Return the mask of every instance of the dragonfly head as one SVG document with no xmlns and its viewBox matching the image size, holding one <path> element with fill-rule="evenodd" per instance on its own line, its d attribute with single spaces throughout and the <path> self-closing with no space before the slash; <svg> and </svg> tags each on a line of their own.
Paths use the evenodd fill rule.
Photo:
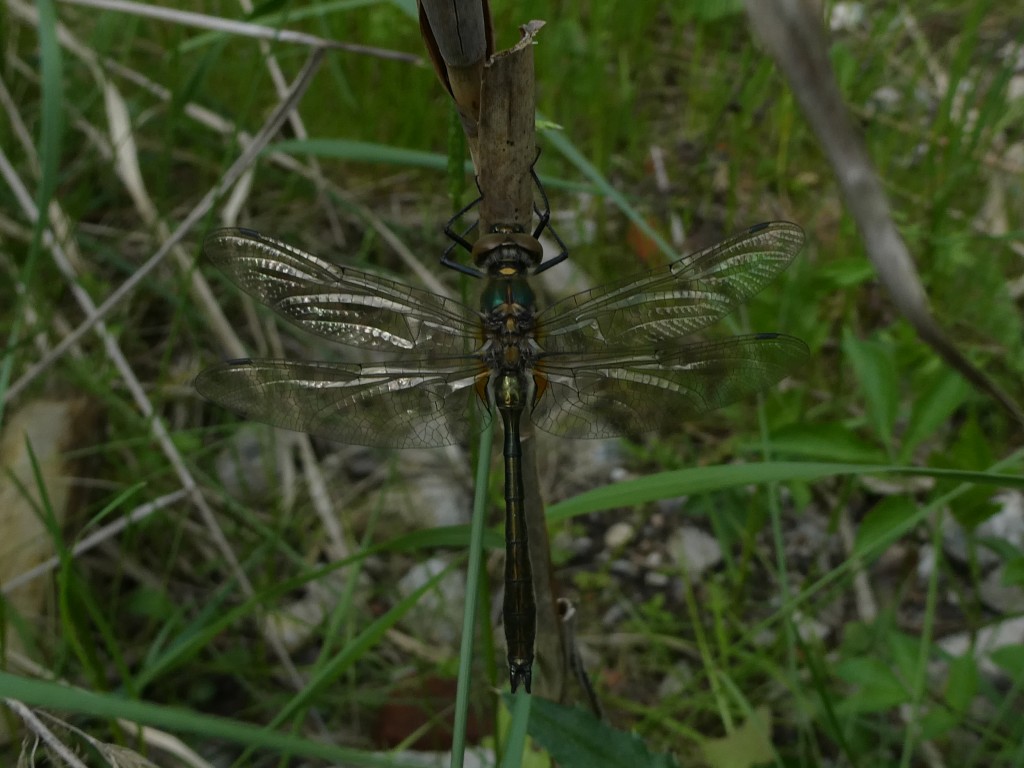
<svg viewBox="0 0 1024 768">
<path fill-rule="evenodd" d="M 479 238 L 473 246 L 472 256 L 475 266 L 480 270 L 493 277 L 511 277 L 533 272 L 543 259 L 543 250 L 539 241 L 531 235 L 511 227 L 496 227 L 493 231 Z"/>
</svg>

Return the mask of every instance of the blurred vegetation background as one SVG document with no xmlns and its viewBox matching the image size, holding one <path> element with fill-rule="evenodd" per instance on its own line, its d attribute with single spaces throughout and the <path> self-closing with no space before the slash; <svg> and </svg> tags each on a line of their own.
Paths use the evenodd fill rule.
<svg viewBox="0 0 1024 768">
<path fill-rule="evenodd" d="M 32 399 L 73 401 L 91 417 L 66 420 L 66 473 L 77 477 L 65 521 L 44 501 L 36 504 L 39 532 L 4 534 L 6 554 L 32 547 L 60 562 L 39 603 L 6 628 L 39 676 L 122 697 L 124 718 L 142 717 L 141 700 L 179 708 L 163 726 L 184 736 L 213 713 L 319 743 L 370 749 L 393 743 L 378 731 L 397 701 L 442 720 L 454 695 L 432 693 L 435 679 L 451 680 L 457 649 L 424 631 L 423 617 L 403 625 L 395 584 L 415 565 L 439 553 L 459 566 L 458 532 L 431 538 L 429 526 L 466 520 L 405 516 L 468 495 L 468 463 L 316 443 L 312 455 L 266 427 L 245 427 L 196 397 L 190 382 L 204 366 L 228 356 L 193 285 L 199 273 L 253 355 L 332 360 L 343 352 L 274 324 L 200 259 L 201 237 L 227 207 L 238 221 L 341 264 L 376 269 L 418 286 L 396 241 L 453 294 L 471 297 L 474 286 L 438 266 L 444 221 L 473 196 L 472 178 L 449 170 L 463 161 L 449 99 L 426 64 L 412 0 L 262 4 L 250 21 L 406 55 L 331 52 L 298 107 L 321 175 L 263 157 L 240 196 L 222 203 L 185 238 L 185 250 L 150 274 L 107 316 L 107 330 L 152 406 L 147 413 L 109 348 L 92 332 L 12 398 L 5 394 L 85 315 L 75 289 L 102 303 L 147 260 L 240 153 L 237 131 L 255 132 L 280 98 L 267 68 L 269 51 L 290 79 L 308 57 L 307 47 L 203 30 L 180 13 L 244 18 L 233 3 L 168 4 L 168 19 L 78 5 L 6 1 L 1 8 L 4 179 L 0 189 L 0 326 L 6 345 L 0 386 L 6 424 Z M 767 459 L 870 465 L 810 482 L 777 465 L 773 482 L 750 486 L 742 473 L 707 494 L 667 481 L 659 501 L 561 518 L 551 528 L 563 585 L 581 603 L 580 644 L 612 723 L 690 764 L 1022 766 L 1024 531 L 1019 476 L 1021 427 L 945 367 L 895 312 L 874 277 L 823 157 L 773 64 L 750 38 L 739 2 L 546 2 L 492 3 L 498 48 L 516 43 L 518 23 L 545 19 L 535 50 L 542 154 L 537 165 L 572 261 L 545 287 L 550 299 L 669 260 L 586 176 L 594 170 L 681 253 L 763 220 L 786 219 L 802 225 L 809 243 L 790 271 L 729 322 L 730 330 L 779 331 L 804 338 L 813 352 L 809 365 L 773 392 L 639 442 L 598 448 L 565 441 L 544 442 L 542 478 L 552 504 L 632 478 L 695 466 L 740 466 Z M 1021 313 L 1024 197 L 1024 5 L 940 0 L 928 3 L 826 3 L 833 66 L 852 113 L 863 131 L 939 319 L 956 342 L 1019 401 L 1024 398 Z M 238 733 L 207 720 L 213 731 L 187 738 L 211 765 L 324 764 L 282 741 L 250 754 Z M 707 570 L 692 574 L 665 545 L 681 527 L 701 529 L 720 553 Z M 80 713 L 66 719 L 99 740 L 170 760 L 109 720 Z M 53 242 L 34 233 L 30 199 L 48 201 L 73 278 L 52 260 Z M 168 505 L 72 558 L 72 544 L 156 500 Z M 252 589 L 240 583 L 205 514 L 181 494 L 197 482 Z M 475 691 L 483 734 L 497 735 L 484 680 L 495 664 L 487 658 Z M 154 413 L 170 430 L 170 448 L 155 437 Z M 324 515 L 318 481 L 326 487 L 337 522 Z M 287 648 L 298 670 L 288 672 L 274 645 Z M 882 464 L 908 470 L 899 477 L 869 470 Z M 1008 592 L 996 601 L 983 586 L 994 581 Z M 492 480 L 492 507 L 501 506 L 500 478 Z M 105 751 L 61 730 L 81 750 Z M 5 747 L 11 765 L 21 746 L 17 737 Z M 54 684 L 49 707 L 69 701 Z M 937 479 L 934 469 L 977 473 Z"/>
</svg>

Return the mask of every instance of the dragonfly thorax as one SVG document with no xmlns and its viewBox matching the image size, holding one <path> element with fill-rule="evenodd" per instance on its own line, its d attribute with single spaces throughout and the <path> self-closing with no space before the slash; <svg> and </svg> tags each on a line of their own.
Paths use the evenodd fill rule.
<svg viewBox="0 0 1024 768">
<path fill-rule="evenodd" d="M 493 368 L 506 371 L 520 370 L 531 366 L 536 348 L 534 340 L 536 320 L 535 295 L 527 280 L 518 274 L 490 277 L 481 295 L 480 309 L 485 343 L 489 350 L 488 363 Z"/>
</svg>

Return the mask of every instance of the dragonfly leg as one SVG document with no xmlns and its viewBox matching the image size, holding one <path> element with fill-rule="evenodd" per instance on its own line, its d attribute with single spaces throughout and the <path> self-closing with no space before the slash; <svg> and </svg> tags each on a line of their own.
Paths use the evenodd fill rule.
<svg viewBox="0 0 1024 768">
<path fill-rule="evenodd" d="M 483 277 L 482 273 L 474 268 L 461 263 L 452 257 L 455 248 L 460 246 L 471 254 L 474 245 L 465 238 L 476 226 L 479 222 L 473 222 L 460 233 L 455 229 L 456 223 L 471 210 L 480 203 L 482 198 L 479 196 L 457 212 L 446 222 L 443 229 L 444 233 L 453 242 L 443 251 L 440 261 L 442 265 L 473 277 Z"/>
<path fill-rule="evenodd" d="M 546 229 L 557 243 L 560 249 L 558 254 L 545 262 L 539 265 L 534 274 L 542 272 L 564 261 L 569 255 L 568 249 L 566 245 L 550 222 L 551 216 L 549 201 L 547 195 L 534 167 L 531 167 L 531 176 L 543 203 L 542 207 L 534 203 L 534 211 L 538 217 L 538 223 L 533 232 L 533 237 L 538 238 Z M 538 147 L 538 158 L 540 152 Z"/>
</svg>

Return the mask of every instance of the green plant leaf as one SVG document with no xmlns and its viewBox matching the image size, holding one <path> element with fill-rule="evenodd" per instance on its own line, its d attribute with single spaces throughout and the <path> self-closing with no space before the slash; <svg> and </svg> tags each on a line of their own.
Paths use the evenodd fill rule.
<svg viewBox="0 0 1024 768">
<path fill-rule="evenodd" d="M 1017 474 L 864 464 L 801 462 L 762 462 L 750 464 L 729 464 L 670 471 L 613 484 L 584 493 L 550 506 L 547 515 L 550 522 L 560 522 L 583 514 L 681 496 L 702 494 L 746 485 L 770 482 L 809 482 L 826 477 L 848 475 L 885 475 L 934 477 L 951 482 L 1024 489 L 1024 477 Z"/>
<path fill-rule="evenodd" d="M 823 284 L 823 286 L 833 290 L 840 289 L 853 288 L 875 278 L 875 272 L 870 262 L 862 257 L 840 259 L 822 265 L 816 276 Z"/>
<path fill-rule="evenodd" d="M 880 342 L 856 338 L 850 330 L 846 329 L 843 336 L 843 347 L 844 353 L 851 364 L 865 396 L 869 421 L 872 427 L 887 446 L 892 446 L 893 431 L 898 407 L 898 381 L 891 347 Z"/>
<path fill-rule="evenodd" d="M 919 726 L 922 738 L 929 739 L 936 739 L 941 738 L 957 727 L 962 721 L 962 717 L 939 706 L 931 708 L 920 717 Z"/>
<path fill-rule="evenodd" d="M 1004 564 L 1002 576 L 1002 584 L 1005 586 L 1024 586 L 1024 556 L 1019 556 L 1012 559 Z"/>
<path fill-rule="evenodd" d="M 851 429 L 837 422 L 793 424 L 773 431 L 771 435 L 771 448 L 774 453 L 790 456 L 812 458 L 816 460 L 867 463 L 883 463 L 888 457 L 880 447 L 861 438 Z"/>
<path fill-rule="evenodd" d="M 1006 645 L 994 650 L 989 654 L 989 658 L 1001 669 L 1007 673 L 1018 687 L 1024 682 L 1024 645 Z"/>
<path fill-rule="evenodd" d="M 958 715 L 966 714 L 971 703 L 977 693 L 979 680 L 977 663 L 974 657 L 968 653 L 952 660 L 949 665 L 949 673 L 946 681 L 944 703 Z"/>
<path fill-rule="evenodd" d="M 530 706 L 529 735 L 548 751 L 557 763 L 568 768 L 635 768 L 641 766 L 652 768 L 677 768 L 678 764 L 671 755 L 651 752 L 638 736 L 616 730 L 583 709 L 563 706 L 535 696 Z M 505 694 L 506 704 L 512 707 L 512 695 Z"/>
<path fill-rule="evenodd" d="M 910 698 L 910 694 L 888 666 L 881 659 L 861 657 L 843 660 L 836 666 L 836 673 L 842 679 L 856 686 L 837 707 L 837 711 L 848 714 L 883 711 L 907 702 Z"/>
<path fill-rule="evenodd" d="M 692 12 L 696 18 L 702 21 L 714 21 L 729 16 L 738 15 L 742 13 L 743 7 L 741 0 L 697 0 L 691 5 Z"/>
<path fill-rule="evenodd" d="M 709 740 L 700 745 L 706 760 L 713 768 L 746 768 L 772 762 L 775 758 L 775 752 L 771 740 L 771 714 L 767 707 L 758 707 L 741 727 L 722 738 Z"/>
<path fill-rule="evenodd" d="M 97 693 L 63 684 L 21 677 L 0 670 L 0 696 L 17 700 L 29 705 L 95 717 L 119 718 L 135 723 L 151 726 L 177 734 L 191 734 L 208 737 L 214 740 L 269 750 L 294 757 L 307 757 L 356 766 L 378 766 L 382 768 L 414 768 L 422 763 L 385 756 L 380 753 L 323 743 L 294 734 L 215 715 L 140 701 L 113 694 Z"/>
<path fill-rule="evenodd" d="M 331 139 L 307 139 L 303 140 L 286 140 L 271 144 L 264 150 L 264 154 L 278 152 L 296 155 L 307 155 L 360 162 L 388 164 L 444 171 L 448 168 L 448 157 L 442 154 L 353 140 Z M 466 167 L 467 172 L 473 171 L 468 161 Z"/>
<path fill-rule="evenodd" d="M 904 437 L 901 456 L 908 457 L 914 448 L 948 422 L 950 415 L 958 408 L 962 406 L 970 392 L 970 388 L 963 378 L 946 367 L 942 367 L 930 382 L 928 387 L 914 403 Z"/>
<path fill-rule="evenodd" d="M 891 496 L 884 499 L 869 511 L 858 527 L 854 553 L 861 555 L 877 555 L 887 544 L 903 535 L 916 523 L 919 510 L 912 500 L 904 496 Z"/>
</svg>

